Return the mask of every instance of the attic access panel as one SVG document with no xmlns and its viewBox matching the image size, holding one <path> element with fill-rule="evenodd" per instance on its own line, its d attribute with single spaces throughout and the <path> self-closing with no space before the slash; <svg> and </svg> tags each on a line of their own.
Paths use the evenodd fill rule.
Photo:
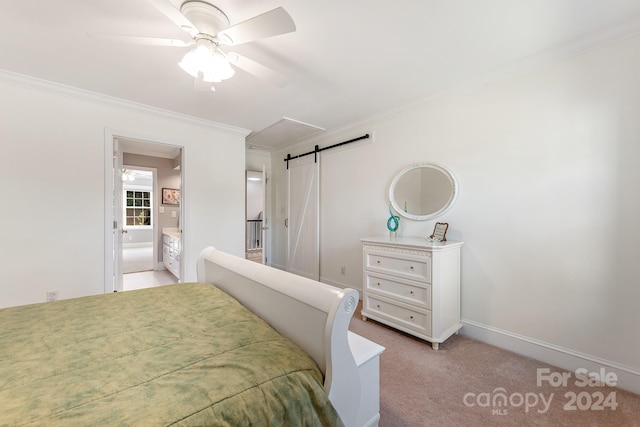
<svg viewBox="0 0 640 427">
<path fill-rule="evenodd" d="M 275 150 L 286 147 L 305 138 L 315 133 L 324 131 L 324 128 L 289 118 L 283 116 L 283 118 L 269 126 L 255 133 L 249 135 L 246 142 L 249 147 L 260 148 Z"/>
</svg>

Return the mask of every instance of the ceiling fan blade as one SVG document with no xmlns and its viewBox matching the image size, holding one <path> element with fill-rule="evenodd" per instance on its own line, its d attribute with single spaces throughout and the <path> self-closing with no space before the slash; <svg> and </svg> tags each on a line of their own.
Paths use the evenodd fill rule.
<svg viewBox="0 0 640 427">
<path fill-rule="evenodd" d="M 184 16 L 180 11 L 173 6 L 169 0 L 146 0 L 159 11 L 172 21 L 179 27 L 188 33 L 192 37 L 196 35 L 199 31 L 191 21 Z"/>
<path fill-rule="evenodd" d="M 296 27 L 294 22 L 291 17 L 281 6 L 277 8 L 232 26 L 222 31 L 218 34 L 218 38 L 223 44 L 234 45 L 245 43 L 259 39 L 266 38 L 295 31 Z"/>
<path fill-rule="evenodd" d="M 287 84 L 287 80 L 286 76 L 259 63 L 236 53 L 227 53 L 226 56 L 230 63 L 239 68 L 255 76 L 271 83 L 278 87 L 283 87 Z"/>
<path fill-rule="evenodd" d="M 89 33 L 88 36 L 97 40 L 109 42 L 113 42 L 151 46 L 181 47 L 185 47 L 193 44 L 193 40 L 187 41 L 177 39 L 173 39 L 149 37 L 124 35 L 109 34 Z"/>
</svg>

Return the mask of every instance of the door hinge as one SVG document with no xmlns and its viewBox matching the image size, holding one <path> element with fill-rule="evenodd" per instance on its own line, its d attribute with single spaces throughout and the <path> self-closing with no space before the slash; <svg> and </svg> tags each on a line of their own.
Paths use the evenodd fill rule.
<svg viewBox="0 0 640 427">
<path fill-rule="evenodd" d="M 113 229 L 117 229 L 118 228 L 118 224 L 116 220 L 114 220 L 113 223 Z"/>
</svg>

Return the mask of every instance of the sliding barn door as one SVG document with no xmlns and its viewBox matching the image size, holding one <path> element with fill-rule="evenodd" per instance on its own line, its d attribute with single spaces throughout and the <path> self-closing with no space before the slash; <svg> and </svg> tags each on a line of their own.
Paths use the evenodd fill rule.
<svg viewBox="0 0 640 427">
<path fill-rule="evenodd" d="M 293 160 L 289 161 L 288 174 L 288 221 L 287 271 L 319 281 L 319 155 L 317 163 L 312 155 Z"/>
</svg>

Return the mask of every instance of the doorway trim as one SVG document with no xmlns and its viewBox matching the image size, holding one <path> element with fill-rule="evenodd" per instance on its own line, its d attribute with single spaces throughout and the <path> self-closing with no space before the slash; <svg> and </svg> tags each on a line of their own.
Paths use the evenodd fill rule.
<svg viewBox="0 0 640 427">
<path fill-rule="evenodd" d="M 114 151 L 115 141 L 119 139 L 128 140 L 136 140 L 151 144 L 155 144 L 175 147 L 181 150 L 180 167 L 181 190 L 185 189 L 185 171 L 184 162 L 186 149 L 184 145 L 173 141 L 169 141 L 157 136 L 145 135 L 129 131 L 105 128 L 104 133 L 104 205 L 104 282 L 104 293 L 110 293 L 117 290 L 114 265 L 114 257 L 117 256 L 113 236 L 115 224 L 120 224 L 121 218 L 117 217 L 113 207 L 114 192 L 115 190 L 114 181 L 116 173 L 114 165 Z M 187 213 L 187 199 L 185 191 L 181 191 L 180 218 L 181 247 L 185 247 L 184 234 L 189 225 L 185 221 Z M 184 278 L 184 263 L 180 262 L 180 276 Z"/>
</svg>

